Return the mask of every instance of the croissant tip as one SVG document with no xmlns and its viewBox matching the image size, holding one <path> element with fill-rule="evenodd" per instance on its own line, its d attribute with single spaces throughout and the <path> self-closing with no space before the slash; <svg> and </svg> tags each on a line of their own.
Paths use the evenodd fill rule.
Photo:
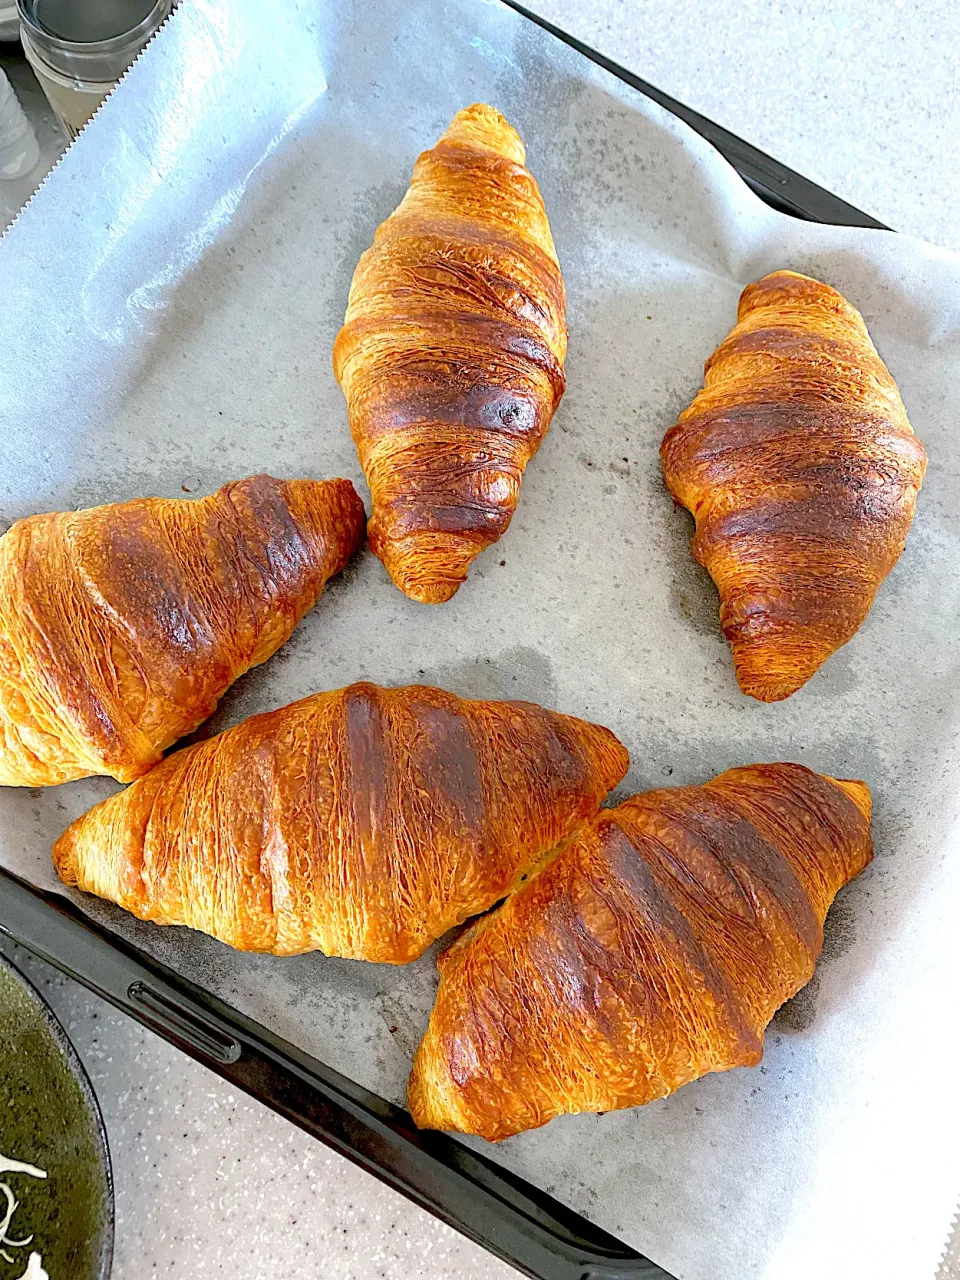
<svg viewBox="0 0 960 1280">
<path fill-rule="evenodd" d="M 727 634 L 733 649 L 734 668 L 738 685 L 744 694 L 764 703 L 775 703 L 785 700 L 800 690 L 820 668 L 829 654 L 821 651 L 814 653 L 805 652 L 802 644 L 794 644 L 788 648 L 782 639 L 755 638 L 750 641 L 734 640 Z"/>
<path fill-rule="evenodd" d="M 55 869 L 60 879 L 67 885 L 74 886 L 78 883 L 77 875 L 75 838 L 72 825 L 57 839 L 52 848 L 52 855 Z"/>
<path fill-rule="evenodd" d="M 382 561 L 396 586 L 414 601 L 427 604 L 441 604 L 450 600 L 466 580 L 471 563 L 482 548 L 475 541 L 450 533 L 426 531 L 394 539 L 380 537 L 374 526 L 369 532 L 369 545 Z"/>
<path fill-rule="evenodd" d="M 830 781 L 845 793 L 851 799 L 868 823 L 871 821 L 872 811 L 872 796 L 868 785 L 861 780 L 843 779 L 830 777 Z"/>
<path fill-rule="evenodd" d="M 747 285 L 742 292 L 738 309 L 738 320 L 742 320 L 745 314 L 755 306 L 808 304 L 815 303 L 826 306 L 830 309 L 851 312 L 855 311 L 847 300 L 837 290 L 816 278 L 784 268 L 770 272 Z"/>
<path fill-rule="evenodd" d="M 491 1135 L 483 1132 L 475 1125 L 463 1123 L 453 1099 L 447 1095 L 453 1084 L 443 1067 L 442 1058 L 438 1061 L 435 1053 L 427 1053 L 424 1048 L 430 1037 L 430 1030 L 415 1056 L 407 1087 L 407 1107 L 417 1129 L 447 1132 L 471 1132 L 487 1138 Z"/>
<path fill-rule="evenodd" d="M 505 117 L 495 108 L 485 102 L 477 101 L 459 110 L 452 119 L 456 120 L 479 119 L 492 121 L 496 123 L 506 123 Z"/>
<path fill-rule="evenodd" d="M 425 579 L 422 575 L 394 576 L 395 583 L 408 598 L 418 603 L 429 604 L 442 604 L 450 600 L 458 592 L 463 580 L 453 581 L 442 579 Z"/>
<path fill-rule="evenodd" d="M 788 268 L 780 268 L 766 274 L 755 282 L 758 284 L 781 278 L 806 281 L 817 284 L 821 283 L 814 278 Z"/>
<path fill-rule="evenodd" d="M 488 104 L 477 102 L 457 112 L 444 134 L 443 139 L 449 142 L 462 141 L 469 144 L 480 145 L 500 153 L 520 164 L 525 163 L 525 147 L 518 133 L 500 112 Z"/>
<path fill-rule="evenodd" d="M 770 704 L 785 700 L 798 691 L 810 679 L 808 674 L 802 678 L 777 676 L 776 674 L 760 674 L 738 670 L 736 674 L 738 683 L 742 693 L 760 702 Z"/>
</svg>

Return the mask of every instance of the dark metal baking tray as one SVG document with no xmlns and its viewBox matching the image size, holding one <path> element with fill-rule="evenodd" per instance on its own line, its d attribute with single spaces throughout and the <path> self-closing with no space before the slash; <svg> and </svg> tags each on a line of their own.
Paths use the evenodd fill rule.
<svg viewBox="0 0 960 1280">
<path fill-rule="evenodd" d="M 305 1054 L 92 921 L 63 896 L 40 890 L 0 867 L 0 930 L 351 1160 L 536 1280 L 673 1280 L 666 1271 L 528 1183 L 444 1134 L 417 1131 L 408 1114 Z M 713 144 L 763 200 L 782 212 L 811 221 L 885 229 L 881 223 L 783 165 L 512 0 L 503 2 L 680 118 Z"/>
<path fill-rule="evenodd" d="M 747 142 L 660 90 L 655 86 L 513 0 L 501 0 L 509 7 L 672 113 L 710 142 L 738 172 L 754 193 L 776 210 L 804 220 L 839 225 L 891 230 L 884 224 L 794 171 Z"/>
</svg>

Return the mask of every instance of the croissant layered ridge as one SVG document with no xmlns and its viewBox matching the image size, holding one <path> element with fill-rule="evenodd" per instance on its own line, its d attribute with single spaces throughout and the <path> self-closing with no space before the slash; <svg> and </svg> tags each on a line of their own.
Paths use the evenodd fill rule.
<svg viewBox="0 0 960 1280">
<path fill-rule="evenodd" d="M 525 167 L 525 147 L 514 129 L 493 107 L 477 104 L 459 112 L 437 144 L 418 158 L 408 192 L 396 210 L 377 230 L 373 245 L 361 256 L 353 279 L 344 324 L 334 347 L 334 368 L 346 396 L 350 426 L 373 498 L 368 540 L 399 588 L 413 599 L 434 604 L 449 600 L 462 584 L 475 557 L 504 533 L 514 512 L 525 467 L 541 443 L 563 391 L 566 347 L 565 291 L 538 183 Z"/>
<path fill-rule="evenodd" d="M 97 806 L 73 824 L 53 848 L 57 871 L 66 882 L 111 900 L 145 920 L 192 926 L 242 950 L 294 954 L 306 951 L 391 963 L 411 961 L 451 927 L 495 904 L 547 852 L 590 816 L 627 769 L 627 752 L 608 729 L 528 703 L 465 700 L 423 685 L 391 689 L 360 683 L 251 718 L 234 728 L 173 754 L 132 786 Z"/>
<path fill-rule="evenodd" d="M 610 1110 L 646 1104 L 707 1073 L 760 1062 L 765 1028 L 778 1007 L 810 979 L 822 943 L 824 918 L 837 891 L 871 859 L 870 794 L 864 783 L 833 780 L 797 765 L 775 764 L 734 769 L 703 785 L 646 792 L 595 815 L 504 904 L 472 926 L 439 958 L 440 984 L 429 1026 L 415 1059 L 408 1092 L 410 1111 L 419 1126 L 468 1132 L 494 1141 L 543 1124 L 563 1113 Z"/>
<path fill-rule="evenodd" d="M 0 785 L 41 786 L 100 773 L 128 782 L 157 764 L 164 750 L 207 718 L 228 686 L 246 670 L 266 660 L 283 643 L 320 594 L 329 577 L 340 570 L 362 541 L 365 510 L 349 481 L 278 480 L 262 475 L 230 483 L 201 500 L 147 498 L 79 511 L 38 515 L 16 522 L 0 540 Z"/>
<path fill-rule="evenodd" d="M 707 567 L 719 589 L 721 622 L 743 692 L 764 701 L 779 701 L 796 692 L 838 648 L 850 640 L 866 618 L 878 588 L 902 553 L 926 466 L 925 450 L 911 429 L 897 386 L 873 345 L 860 313 L 833 288 L 795 272 L 777 271 L 748 286 L 741 295 L 737 325 L 707 361 L 704 387 L 664 438 L 660 453 L 669 492 L 696 517 L 693 556 Z"/>
</svg>

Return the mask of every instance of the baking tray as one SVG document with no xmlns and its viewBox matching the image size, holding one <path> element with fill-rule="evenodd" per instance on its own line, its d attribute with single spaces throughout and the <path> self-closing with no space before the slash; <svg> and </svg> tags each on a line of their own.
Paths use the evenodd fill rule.
<svg viewBox="0 0 960 1280">
<path fill-rule="evenodd" d="M 666 1271 L 565 1206 L 452 1138 L 415 1129 L 408 1114 L 309 1056 L 92 921 L 64 897 L 37 888 L 0 867 L 0 930 L 236 1085 L 528 1275 L 543 1280 L 674 1280 Z M 810 221 L 883 229 L 883 224 L 793 171 L 512 0 L 502 2 L 684 121 L 718 149 L 758 196 L 778 211 Z"/>
</svg>

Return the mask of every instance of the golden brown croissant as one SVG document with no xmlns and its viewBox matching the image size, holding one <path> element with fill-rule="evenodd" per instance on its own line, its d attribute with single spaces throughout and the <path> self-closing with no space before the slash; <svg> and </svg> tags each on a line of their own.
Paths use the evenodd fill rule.
<svg viewBox="0 0 960 1280">
<path fill-rule="evenodd" d="M 763 701 L 779 701 L 797 691 L 832 653 L 852 637 L 868 613 L 878 588 L 902 552 L 926 464 L 925 450 L 913 433 L 895 383 L 875 349 L 860 315 L 837 291 L 805 276 L 780 270 L 747 287 L 740 298 L 737 325 L 706 363 L 705 386 L 662 441 L 661 458 L 668 489 L 697 518 L 693 554 L 709 570 L 720 591 L 722 628 L 731 646 L 741 690 Z"/>
<path fill-rule="evenodd" d="M 566 337 L 564 288 L 540 191 L 524 164 L 525 147 L 514 129 L 491 107 L 478 104 L 459 112 L 435 147 L 419 156 L 408 192 L 395 212 L 377 229 L 373 246 L 362 255 L 353 279 L 345 321 L 334 348 L 334 369 L 347 397 L 350 426 L 373 497 L 368 541 L 399 587 L 412 599 L 435 604 L 449 599 L 465 579 L 473 558 L 505 532 L 515 509 L 524 468 L 538 448 L 563 391 Z"/>
<path fill-rule="evenodd" d="M 143 499 L 81 511 L 40 515 L 19 521 L 0 539 L 0 784 L 43 786 L 95 774 L 108 774 L 124 782 L 139 776 L 160 760 L 163 750 L 204 721 L 232 681 L 276 651 L 363 539 L 364 509 L 349 480 L 283 481 L 259 475 L 227 486 L 200 500 Z"/>
<path fill-rule="evenodd" d="M 648 792 L 598 814 L 497 910 L 478 922 L 441 956 L 438 998 L 410 1078 L 409 1105 L 417 1125 L 473 1133 L 494 1141 L 545 1123 L 561 1113 L 609 1110 L 646 1104 L 707 1073 L 760 1062 L 765 1027 L 780 1004 L 810 979 L 821 946 L 823 920 L 837 891 L 871 860 L 870 793 L 863 783 L 834 781 L 794 764 L 736 768 L 703 785 Z"/>
<path fill-rule="evenodd" d="M 590 815 L 627 769 L 627 752 L 609 730 L 528 703 L 468 701 L 426 686 L 388 689 L 363 682 L 249 719 L 231 730 L 174 754 L 134 785 L 97 806 L 71 826 L 53 849 L 62 879 L 118 903 L 144 920 L 191 925 L 239 949 L 291 954 L 317 949 L 333 955 L 396 963 L 412 960 L 448 928 L 489 907 L 511 889 L 536 860 Z"/>
</svg>

